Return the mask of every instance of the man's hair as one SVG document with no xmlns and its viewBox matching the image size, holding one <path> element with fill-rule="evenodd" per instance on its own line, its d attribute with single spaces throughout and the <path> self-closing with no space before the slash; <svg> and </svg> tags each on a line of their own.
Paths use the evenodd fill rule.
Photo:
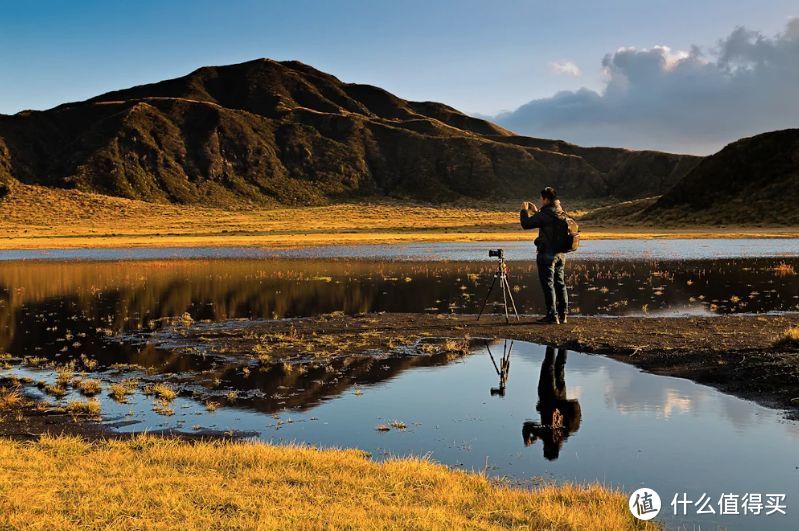
<svg viewBox="0 0 799 531">
<path fill-rule="evenodd" d="M 551 202 L 555 201 L 557 198 L 557 193 L 555 189 L 551 187 L 547 187 L 542 190 L 541 191 L 541 197 L 550 201 Z"/>
</svg>

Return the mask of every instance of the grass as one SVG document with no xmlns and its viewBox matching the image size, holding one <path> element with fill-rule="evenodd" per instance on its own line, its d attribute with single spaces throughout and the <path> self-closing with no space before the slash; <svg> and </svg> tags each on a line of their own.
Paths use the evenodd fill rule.
<svg viewBox="0 0 799 531">
<path fill-rule="evenodd" d="M 34 526 L 42 529 L 229 528 L 477 528 L 524 527 L 528 528 L 619 529 L 637 526 L 626 507 L 626 496 L 597 486 L 546 487 L 530 492 L 496 485 L 479 475 L 457 471 L 420 459 L 398 459 L 376 464 L 358 450 L 322 450 L 251 443 L 213 442 L 192 443 L 142 436 L 134 439 L 89 443 L 77 438 L 44 438 L 38 442 L 15 442 L 0 438 L 0 528 Z"/>
<path fill-rule="evenodd" d="M 99 401 L 95 399 L 85 400 L 86 401 L 77 400 L 73 400 L 68 403 L 66 408 L 68 412 L 74 415 L 85 415 L 95 417 L 100 415 L 101 411 L 101 406 Z"/>
<path fill-rule="evenodd" d="M 799 347 L 799 326 L 791 327 L 786 330 L 781 338 L 779 338 L 775 344 L 775 346 L 780 347 Z"/>
<path fill-rule="evenodd" d="M 128 395 L 132 394 L 134 391 L 127 386 L 121 383 L 114 383 L 109 386 L 109 396 L 116 401 L 120 403 L 127 403 L 128 399 L 127 400 Z"/>
<path fill-rule="evenodd" d="M 0 249 L 157 246 L 303 246 L 327 244 L 389 243 L 439 241 L 532 240 L 531 231 L 522 231 L 518 225 L 518 204 L 503 204 L 430 206 L 388 202 L 338 204 L 320 207 L 277 208 L 271 209 L 257 207 L 232 211 L 204 207 L 149 203 L 69 190 L 51 189 L 37 186 L 14 184 L 12 192 L 2 202 L 3 215 L 0 221 Z M 605 228 L 586 222 L 581 227 L 585 238 L 718 237 L 797 236 L 799 228 L 782 227 L 776 228 L 693 227 L 672 229 L 633 227 L 623 224 Z M 566 205 L 574 211 L 581 205 Z"/>
<path fill-rule="evenodd" d="M 82 395 L 89 396 L 94 396 L 98 394 L 102 391 L 102 385 L 100 381 L 95 379 L 87 379 L 78 380 L 73 382 L 73 386 L 79 390 Z"/>
<path fill-rule="evenodd" d="M 146 395 L 147 394 L 155 395 L 159 400 L 166 402 L 171 402 L 177 397 L 177 393 L 173 389 L 167 385 L 162 383 L 157 383 L 153 385 L 145 387 L 144 391 Z"/>
<path fill-rule="evenodd" d="M 785 277 L 790 276 L 796 275 L 796 272 L 794 266 L 785 262 L 780 262 L 780 263 L 773 268 L 773 269 L 777 276 Z"/>
<path fill-rule="evenodd" d="M 18 406 L 23 403 L 23 398 L 18 389 L 9 389 L 5 387 L 0 387 L 0 411 L 11 409 Z"/>
</svg>

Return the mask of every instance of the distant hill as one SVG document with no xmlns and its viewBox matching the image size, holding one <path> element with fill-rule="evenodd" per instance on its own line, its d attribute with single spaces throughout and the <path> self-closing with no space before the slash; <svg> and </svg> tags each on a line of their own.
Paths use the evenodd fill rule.
<svg viewBox="0 0 799 531">
<path fill-rule="evenodd" d="M 520 137 L 490 122 L 468 116 L 440 103 L 406 101 L 374 86 L 344 83 L 303 63 L 262 60 L 227 66 L 201 68 L 184 77 L 108 93 L 83 102 L 65 104 L 46 111 L 25 111 L 12 116 L 0 116 L 0 182 L 9 180 L 150 201 L 209 205 L 252 204 L 319 204 L 370 197 L 387 197 L 435 203 L 462 199 L 487 200 L 531 198 L 539 187 L 551 183 L 567 196 L 586 199 L 631 199 L 664 194 L 701 160 L 692 156 L 608 148 L 584 148 L 559 141 Z"/>
<path fill-rule="evenodd" d="M 671 189 L 656 201 L 646 207 L 634 217 L 644 221 L 662 223 L 690 223 L 742 225 L 799 225 L 799 129 L 786 129 L 742 139 L 730 144 L 717 153 L 704 159 Z"/>
</svg>

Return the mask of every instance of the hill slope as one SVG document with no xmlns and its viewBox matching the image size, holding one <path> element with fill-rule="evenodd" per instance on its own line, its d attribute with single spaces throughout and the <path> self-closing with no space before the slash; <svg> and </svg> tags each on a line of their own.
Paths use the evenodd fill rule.
<svg viewBox="0 0 799 531">
<path fill-rule="evenodd" d="M 694 222 L 715 224 L 754 225 L 774 224 L 799 225 L 799 128 L 766 133 L 734 142 L 701 162 L 669 191 L 642 212 L 640 218 L 647 221 L 672 222 Z"/>
<path fill-rule="evenodd" d="M 559 187 L 564 195 L 588 199 L 628 199 L 663 194 L 701 159 L 689 156 L 606 148 L 583 148 L 558 141 L 520 137 L 490 122 L 470 117 L 440 103 L 405 101 L 377 87 L 346 83 L 299 62 L 279 62 L 263 59 L 230 66 L 201 68 L 184 77 L 108 93 L 83 102 L 65 104 L 49 110 L 0 117 L 0 179 L 159 202 L 222 205 L 245 202 L 261 204 L 320 204 L 363 197 L 385 196 L 433 202 L 470 198 L 481 200 L 528 197 L 546 183 Z"/>
</svg>

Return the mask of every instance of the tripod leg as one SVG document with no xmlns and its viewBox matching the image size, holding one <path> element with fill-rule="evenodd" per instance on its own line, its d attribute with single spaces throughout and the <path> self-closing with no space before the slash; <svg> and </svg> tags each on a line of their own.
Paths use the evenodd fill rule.
<svg viewBox="0 0 799 531">
<path fill-rule="evenodd" d="M 485 297 L 478 315 L 477 320 L 479 321 L 480 318 L 484 310 L 490 295 L 493 289 L 497 279 L 497 274 L 495 274 L 493 278 L 492 283 Z"/>
<path fill-rule="evenodd" d="M 517 321 L 519 320 L 519 317 L 516 306 L 515 307 L 515 302 L 512 296 L 512 292 L 506 277 L 505 282 L 505 286 L 507 290 L 508 296 L 510 299 L 513 311 L 516 317 Z"/>
<path fill-rule="evenodd" d="M 507 290 L 506 288 L 507 284 L 507 280 L 503 272 L 500 280 L 503 297 L 503 302 L 505 313 L 506 323 L 509 323 L 509 317 L 507 301 Z"/>
</svg>

